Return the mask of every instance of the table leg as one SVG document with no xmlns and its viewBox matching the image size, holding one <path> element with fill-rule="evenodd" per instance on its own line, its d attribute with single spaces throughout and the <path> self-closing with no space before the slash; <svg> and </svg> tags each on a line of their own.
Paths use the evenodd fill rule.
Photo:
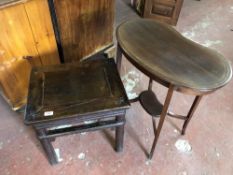
<svg viewBox="0 0 233 175">
<path fill-rule="evenodd" d="M 156 120 L 152 115 L 151 119 L 152 118 L 153 129 L 154 131 L 154 135 L 156 135 L 157 128 L 156 127 Z"/>
<path fill-rule="evenodd" d="M 116 59 L 117 69 L 120 74 L 121 64 L 122 58 L 122 54 L 120 46 L 118 44 L 117 49 Z"/>
<path fill-rule="evenodd" d="M 196 96 L 196 97 L 190 109 L 183 125 L 182 131 L 181 134 L 184 135 L 187 127 L 195 111 L 201 100 L 202 96 Z"/>
<path fill-rule="evenodd" d="M 46 138 L 44 139 L 40 139 L 39 137 L 42 136 L 46 135 L 46 133 L 45 129 L 36 129 L 36 131 L 37 135 L 45 152 L 51 165 L 57 164 L 58 162 L 56 154 L 54 149 L 51 143 L 51 140 Z"/>
<path fill-rule="evenodd" d="M 54 137 L 48 139 L 52 142 L 55 142 L 56 138 Z"/>
<path fill-rule="evenodd" d="M 153 79 L 151 77 L 149 80 L 148 90 L 151 91 L 152 91 Z"/>
<path fill-rule="evenodd" d="M 116 128 L 116 132 L 115 130 L 116 134 L 115 132 L 116 136 L 115 145 L 116 148 L 115 148 L 117 152 L 121 152 L 123 149 L 124 132 L 124 125 L 122 125 L 117 127 Z M 116 119 L 117 122 L 122 121 L 126 120 L 125 119 L 125 115 L 120 115 L 122 116 L 117 116 Z"/>
<path fill-rule="evenodd" d="M 171 101 L 174 90 L 174 86 L 172 85 L 170 85 L 168 91 L 165 101 L 162 112 L 160 116 L 159 122 L 158 125 L 155 136 L 152 147 L 151 151 L 149 155 L 149 159 L 152 159 L 155 147 L 157 143 L 162 127 L 167 113 L 168 109 L 169 106 Z"/>
</svg>

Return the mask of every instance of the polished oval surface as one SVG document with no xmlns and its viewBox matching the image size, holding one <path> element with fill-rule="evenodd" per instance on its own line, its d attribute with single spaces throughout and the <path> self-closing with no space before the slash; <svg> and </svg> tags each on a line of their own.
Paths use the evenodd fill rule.
<svg viewBox="0 0 233 175">
<path fill-rule="evenodd" d="M 137 67 L 154 76 L 165 83 L 172 84 L 180 88 L 187 88 L 197 92 L 207 92 L 215 90 L 223 86 L 229 82 L 232 76 L 232 71 L 230 62 L 217 52 L 194 42 L 184 37 L 173 28 L 171 26 L 150 20 L 144 19 L 135 19 L 121 24 L 117 29 L 117 39 L 120 47 L 127 56 Z"/>
</svg>

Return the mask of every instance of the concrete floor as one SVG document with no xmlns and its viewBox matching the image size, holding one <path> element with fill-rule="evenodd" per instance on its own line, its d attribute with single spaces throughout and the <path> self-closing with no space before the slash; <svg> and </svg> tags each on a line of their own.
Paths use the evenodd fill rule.
<svg viewBox="0 0 233 175">
<path fill-rule="evenodd" d="M 59 148 L 61 156 L 63 160 L 60 164 L 54 166 L 50 166 L 45 157 L 42 149 L 39 143 L 36 139 L 32 128 L 28 127 L 23 124 L 23 114 L 19 114 L 12 111 L 1 97 L 0 100 L 0 175 L 16 174 L 25 175 L 58 175 L 99 174 L 103 175 L 116 174 L 148 175 L 152 174 L 171 175 L 233 175 L 233 119 L 232 115 L 233 111 L 233 95 L 232 91 L 233 85 L 232 80 L 227 86 L 204 98 L 196 112 L 195 115 L 188 128 L 185 136 L 179 135 L 179 129 L 181 125 L 180 121 L 171 118 L 167 118 L 152 161 L 147 160 L 146 155 L 150 149 L 153 140 L 153 136 L 151 118 L 143 110 L 138 103 L 133 104 L 131 108 L 127 113 L 127 123 L 125 129 L 125 136 L 124 151 L 121 153 L 116 153 L 113 148 L 114 138 L 114 132 L 110 130 L 63 137 L 57 139 L 54 144 L 55 148 Z M 232 45 L 233 35 L 233 0 L 205 0 L 201 1 L 189 0 L 185 0 L 178 24 L 176 27 L 183 35 L 201 44 L 217 50 L 227 58 L 233 61 L 233 49 Z M 133 96 L 146 88 L 148 79 L 132 66 L 124 59 L 122 71 L 122 78 L 130 96 Z M 182 114 L 186 113 L 194 97 L 176 93 L 172 101 L 171 110 Z M 125 20 L 130 18 L 137 17 L 131 9 L 121 0 L 117 0 L 116 25 Z M 157 94 L 160 100 L 163 102 L 167 89 L 155 83 L 153 89 Z M 176 148 L 175 144 L 183 140 L 189 143 L 187 149 L 179 150 Z"/>
</svg>

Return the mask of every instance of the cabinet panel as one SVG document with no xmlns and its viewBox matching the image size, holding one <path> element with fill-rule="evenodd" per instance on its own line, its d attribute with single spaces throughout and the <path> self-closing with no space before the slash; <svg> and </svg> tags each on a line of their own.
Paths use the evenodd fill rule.
<svg viewBox="0 0 233 175">
<path fill-rule="evenodd" d="M 2 90 L 2 94 L 5 98 L 12 106 L 13 108 L 17 108 L 26 102 L 27 90 L 28 83 L 31 66 L 27 60 L 22 58 L 25 56 L 33 56 L 32 64 L 37 65 L 41 65 L 41 61 L 38 55 L 37 49 L 34 44 L 34 40 L 25 10 L 23 5 L 17 5 L 0 10 L 0 64 L 0 81 Z"/>
<path fill-rule="evenodd" d="M 36 47 L 38 51 L 41 61 L 43 65 L 58 64 L 60 63 L 59 58 L 59 54 L 58 56 L 56 41 L 54 35 L 53 27 L 51 22 L 51 18 L 50 14 L 47 0 L 32 0 L 25 4 L 25 8 L 32 30 L 35 41 Z"/>
<path fill-rule="evenodd" d="M 98 51 L 109 45 L 113 43 L 113 33 L 114 11 L 114 0 L 54 0 L 54 4 L 57 18 L 58 24 L 64 56 L 64 62 L 80 61 L 79 60 L 97 52 Z"/>
<path fill-rule="evenodd" d="M 17 109 L 23 106 L 26 102 L 30 72 L 32 66 L 38 66 L 50 64 L 58 64 L 59 60 L 58 55 L 56 49 L 55 37 L 53 35 L 51 22 L 43 19 L 47 17 L 46 14 L 42 15 L 42 13 L 50 13 L 44 8 L 45 4 L 38 4 L 38 8 L 34 8 L 34 3 L 45 2 L 47 0 L 36 0 L 34 1 L 29 1 L 27 5 L 23 3 L 0 9 L 0 81 L 1 94 L 7 101 L 11 105 L 13 109 Z"/>
<path fill-rule="evenodd" d="M 17 58 L 25 56 L 30 56 L 34 57 L 33 61 L 34 61 L 35 65 L 41 65 L 41 61 L 39 57 L 38 58 L 38 53 L 36 48 L 34 44 L 34 39 L 32 34 L 30 24 L 29 26 L 27 15 L 24 9 L 24 5 L 16 5 L 18 6 L 14 6 L 3 9 L 0 10 L 0 33 L 1 55 L 1 64 L 3 60 L 4 61 L 8 61 L 11 58 Z"/>
<path fill-rule="evenodd" d="M 146 18 L 151 18 L 167 23 L 172 25 L 176 25 L 181 9 L 183 2 L 183 0 L 144 0 L 144 4 L 145 3 L 143 16 Z"/>
</svg>

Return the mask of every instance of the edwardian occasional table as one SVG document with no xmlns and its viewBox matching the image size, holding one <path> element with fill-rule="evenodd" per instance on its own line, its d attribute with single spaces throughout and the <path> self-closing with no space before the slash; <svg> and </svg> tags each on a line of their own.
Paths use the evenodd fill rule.
<svg viewBox="0 0 233 175">
<path fill-rule="evenodd" d="M 123 142 L 125 118 L 125 112 L 129 107 L 129 103 L 122 83 L 113 59 L 106 59 L 103 60 L 84 62 L 77 64 L 67 64 L 52 66 L 34 68 L 31 73 L 28 99 L 25 116 L 25 123 L 34 127 L 38 137 L 46 153 L 51 164 L 56 164 L 58 161 L 53 147 L 51 143 L 56 137 L 65 135 L 98 130 L 106 128 L 116 128 L 116 151 L 121 151 L 123 148 Z M 91 122 L 84 122 L 86 121 L 93 121 Z"/>
<path fill-rule="evenodd" d="M 116 33 L 118 42 L 117 62 L 118 70 L 120 70 L 121 64 L 122 54 L 136 67 L 148 76 L 150 77 L 149 87 L 147 91 L 142 92 L 139 97 L 140 102 L 145 109 L 152 117 L 155 135 L 155 137 L 149 157 L 151 159 L 163 125 L 166 114 L 184 120 L 182 134 L 184 134 L 188 124 L 203 95 L 210 93 L 224 86 L 229 82 L 232 76 L 231 63 L 218 53 L 187 39 L 170 26 L 165 24 L 159 23 L 153 20 L 135 19 L 121 24 L 117 29 Z M 184 93 L 195 95 L 196 97 L 186 117 L 167 112 L 174 90 Z M 153 80 L 169 88 L 164 104 L 162 106 L 151 89 Z M 156 130 L 156 124 L 153 118 L 160 116 L 160 119 Z"/>
</svg>

